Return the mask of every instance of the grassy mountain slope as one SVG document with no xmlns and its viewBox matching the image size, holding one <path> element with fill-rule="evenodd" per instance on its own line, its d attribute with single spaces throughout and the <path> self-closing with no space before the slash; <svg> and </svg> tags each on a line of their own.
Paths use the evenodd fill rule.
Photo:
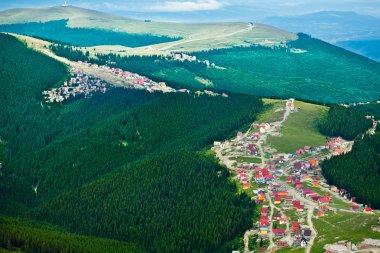
<svg viewBox="0 0 380 253">
<path fill-rule="evenodd" d="M 143 46 L 162 43 L 179 40 L 181 38 L 170 38 L 166 36 L 156 36 L 145 34 L 134 34 L 103 30 L 98 29 L 78 28 L 73 28 L 67 27 L 67 20 L 57 20 L 43 23 L 37 22 L 18 24 L 14 24 L 0 25 L 0 31 L 4 32 L 22 34 L 30 36 L 40 37 L 45 39 L 58 41 L 69 44 L 85 47 L 101 45 L 119 45 L 131 47 L 133 48 Z"/>
<path fill-rule="evenodd" d="M 256 24 L 254 28 L 251 28 L 248 23 L 239 22 L 221 23 L 195 23 L 197 24 L 184 23 L 146 22 L 122 17 L 100 12 L 74 7 L 50 7 L 52 8 L 34 9 L 16 9 L 0 12 L 0 24 L 9 24 L 31 22 L 45 22 L 55 20 L 69 19 L 68 27 L 100 29 L 136 34 L 148 34 L 173 37 L 179 37 L 183 38 L 181 41 L 164 43 L 150 47 L 139 48 L 131 51 L 141 53 L 147 51 L 150 53 L 161 53 L 170 50 L 196 50 L 239 45 L 246 45 L 250 43 L 256 43 L 277 44 L 284 41 L 296 39 L 295 35 L 267 25 Z"/>
<path fill-rule="evenodd" d="M 372 40 L 358 40 L 338 41 L 336 44 L 341 47 L 346 48 L 346 49 L 357 53 L 365 56 L 369 58 L 380 62 L 380 39 L 376 39 Z"/>
<path fill-rule="evenodd" d="M 326 11 L 322 11 L 314 13 L 297 16 L 273 17 L 268 17 L 262 21 L 266 23 L 295 33 L 302 32 L 309 34 L 315 37 L 329 42 L 354 52 L 378 61 L 380 60 L 379 44 L 380 34 L 380 19 L 370 16 L 362 15 L 352 12 Z"/>
<path fill-rule="evenodd" d="M 321 102 L 334 102 L 372 101 L 380 98 L 380 64 L 376 62 L 301 33 L 298 40 L 287 43 L 286 47 L 276 47 L 272 48 L 261 46 L 239 47 L 213 50 L 191 53 L 202 61 L 206 60 L 217 65 L 214 67 L 207 67 L 205 63 L 187 61 L 183 62 L 168 60 L 164 57 L 152 56 L 141 57 L 137 56 L 123 57 L 112 54 L 103 55 L 98 53 L 95 58 L 90 60 L 105 66 L 109 60 L 116 63 L 112 66 L 149 76 L 153 79 L 165 81 L 171 85 L 180 88 L 185 87 L 193 89 L 212 89 L 244 93 L 268 97 L 274 97 L 287 98 L 292 97 Z M 72 53 L 69 48 L 64 49 L 54 49 L 55 53 L 69 57 Z"/>
</svg>

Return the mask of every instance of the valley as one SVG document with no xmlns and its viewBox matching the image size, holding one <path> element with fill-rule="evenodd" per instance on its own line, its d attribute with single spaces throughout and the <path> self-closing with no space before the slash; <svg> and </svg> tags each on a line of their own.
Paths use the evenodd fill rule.
<svg viewBox="0 0 380 253">
<path fill-rule="evenodd" d="M 328 184 L 321 173 L 320 164 L 326 159 L 351 151 L 354 142 L 337 138 L 333 138 L 318 146 L 304 146 L 298 143 L 292 151 L 278 152 L 267 139 L 272 136 L 278 136 L 289 128 L 294 131 L 303 126 L 297 125 L 288 125 L 287 129 L 283 126 L 294 115 L 304 113 L 303 108 L 312 107 L 312 105 L 291 100 L 283 101 L 282 111 L 283 115 L 281 120 L 268 123 L 253 123 L 250 129 L 245 133 L 239 132 L 235 138 L 221 142 L 214 142 L 213 150 L 220 161 L 230 170 L 231 176 L 240 186 L 242 192 L 246 192 L 257 204 L 256 208 L 260 214 L 260 218 L 254 217 L 252 226 L 244 235 L 244 252 L 274 252 L 278 249 L 284 248 L 281 252 L 293 252 L 292 249 L 302 249 L 306 252 L 321 252 L 325 244 L 346 240 L 356 244 L 368 237 L 379 239 L 380 234 L 371 231 L 371 226 L 375 226 L 379 211 L 375 211 L 355 202 L 355 198 L 344 190 Z M 369 224 L 363 225 L 362 232 L 353 239 L 349 234 L 356 233 L 356 228 L 347 228 L 343 231 L 338 228 L 335 232 L 336 239 L 328 237 L 324 223 L 335 226 L 327 221 L 334 219 L 340 219 L 339 223 L 349 222 L 353 217 L 360 217 L 361 221 L 368 218 Z M 260 162 L 235 161 L 234 157 L 255 158 Z M 288 144 L 293 140 L 280 137 L 275 137 Z M 356 250 L 365 250 L 367 246 L 359 246 Z M 272 113 L 278 112 L 280 108 L 276 105 Z M 259 242 L 266 247 L 257 248 Z M 377 128 L 377 122 L 374 122 L 373 129 Z M 279 101 L 268 101 L 275 104 Z M 313 115 L 312 110 L 308 115 Z M 263 238 L 267 243 L 262 243 Z M 324 245 L 319 244 L 324 240 Z"/>
<path fill-rule="evenodd" d="M 41 252 L 228 253 L 279 252 L 334 253 L 380 251 L 380 173 L 379 97 L 380 64 L 302 33 L 295 34 L 267 25 L 250 22 L 210 23 L 171 23 L 139 20 L 66 5 L 56 7 L 0 11 L 0 133 L 0 252 Z"/>
</svg>

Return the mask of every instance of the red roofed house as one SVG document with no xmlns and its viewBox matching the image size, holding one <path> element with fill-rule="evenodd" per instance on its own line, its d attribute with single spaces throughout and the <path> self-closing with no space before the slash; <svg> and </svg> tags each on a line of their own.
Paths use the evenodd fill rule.
<svg viewBox="0 0 380 253">
<path fill-rule="evenodd" d="M 261 216 L 260 221 L 260 226 L 268 226 L 269 222 L 268 223 L 268 218 L 265 216 Z"/>
<path fill-rule="evenodd" d="M 297 205 L 297 211 L 300 212 L 304 211 L 304 206 L 303 205 L 299 205 L 298 207 Z"/>
<path fill-rule="evenodd" d="M 360 207 L 356 205 L 354 205 L 351 207 L 353 211 L 359 211 Z"/>
<path fill-rule="evenodd" d="M 285 234 L 285 229 L 273 229 L 272 231 L 275 235 L 276 236 L 284 236 Z"/>
<path fill-rule="evenodd" d="M 281 198 L 279 197 L 275 197 L 274 200 L 274 204 L 280 204 L 281 202 Z"/>
<path fill-rule="evenodd" d="M 292 222 L 292 229 L 294 232 L 298 232 L 300 230 L 300 226 L 298 222 Z"/>
<path fill-rule="evenodd" d="M 296 207 L 300 205 L 300 201 L 294 200 L 292 203 L 294 208 L 295 207 Z"/>
<path fill-rule="evenodd" d="M 373 213 L 373 210 L 371 208 L 367 207 L 368 208 L 364 208 L 364 213 Z"/>
<path fill-rule="evenodd" d="M 287 196 L 288 194 L 288 192 L 286 191 L 281 191 L 277 192 L 277 195 L 280 196 Z"/>
<path fill-rule="evenodd" d="M 330 199 L 326 197 L 322 197 L 324 198 L 319 198 L 318 201 L 318 203 L 323 204 L 328 204 L 330 201 Z"/>
</svg>

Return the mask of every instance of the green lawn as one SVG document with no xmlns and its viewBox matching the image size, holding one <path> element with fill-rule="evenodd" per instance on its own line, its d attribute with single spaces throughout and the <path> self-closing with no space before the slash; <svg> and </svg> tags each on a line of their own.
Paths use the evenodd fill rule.
<svg viewBox="0 0 380 253">
<path fill-rule="evenodd" d="M 240 156 L 240 157 L 233 158 L 231 159 L 238 161 L 236 162 L 251 163 L 261 163 L 261 159 L 256 157 L 247 157 Z"/>
<path fill-rule="evenodd" d="M 276 110 L 281 108 L 285 108 L 285 103 L 287 103 L 283 100 L 272 99 L 268 99 L 264 98 L 263 100 L 265 108 L 263 112 L 258 115 L 256 122 L 260 124 L 263 123 L 269 123 L 281 120 L 284 114 L 284 111 L 282 111 L 276 112 Z"/>
<path fill-rule="evenodd" d="M 323 106 L 317 105 L 296 101 L 296 106 L 301 108 L 298 112 L 290 114 L 287 120 L 284 124 L 281 131 L 283 136 L 279 137 L 269 136 L 268 141 L 272 147 L 276 148 L 278 151 L 290 153 L 295 152 L 296 149 L 302 148 L 305 146 L 317 146 L 324 145 L 326 142 L 325 136 L 319 133 L 317 126 L 317 122 L 327 114 L 328 108 Z"/>
<path fill-rule="evenodd" d="M 295 253 L 301 253 L 305 252 L 305 249 L 303 248 L 294 248 L 287 247 L 280 249 L 276 250 L 276 253 L 286 253 L 290 252 Z"/>
<path fill-rule="evenodd" d="M 371 226 L 377 224 L 377 220 L 378 216 L 376 215 L 363 214 L 363 213 L 356 214 L 343 212 L 339 212 L 336 214 L 328 214 L 330 215 L 319 219 L 314 219 L 313 221 L 318 233 L 317 237 L 313 246 L 311 250 L 312 253 L 318 253 L 323 252 L 323 247 L 324 245 L 342 240 L 349 240 L 355 243 L 361 242 L 364 238 L 369 238 L 380 239 L 380 233 L 372 232 Z"/>
</svg>

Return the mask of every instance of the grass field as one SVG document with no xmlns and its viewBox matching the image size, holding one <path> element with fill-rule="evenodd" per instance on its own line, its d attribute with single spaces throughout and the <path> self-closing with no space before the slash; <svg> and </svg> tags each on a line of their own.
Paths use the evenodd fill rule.
<svg viewBox="0 0 380 253">
<path fill-rule="evenodd" d="M 321 135 L 318 131 L 317 126 L 317 122 L 326 115 L 328 108 L 323 106 L 317 105 L 296 101 L 296 107 L 300 108 L 298 112 L 291 114 L 285 122 L 281 131 L 284 136 L 278 137 L 271 136 L 267 139 L 271 146 L 281 152 L 286 152 L 288 153 L 295 152 L 296 149 L 302 148 L 305 146 L 317 146 L 324 145 L 326 142 L 325 136 Z"/>
<path fill-rule="evenodd" d="M 240 157 L 236 157 L 232 158 L 232 160 L 236 160 L 237 162 L 250 163 L 261 163 L 261 159 L 260 158 L 252 157 L 248 157 L 238 156 Z"/>
<path fill-rule="evenodd" d="M 277 111 L 276 113 L 276 110 L 283 108 L 285 109 L 285 103 L 287 103 L 283 100 L 272 99 L 268 99 L 264 98 L 263 101 L 265 106 L 265 110 L 258 116 L 256 121 L 261 124 L 262 123 L 269 123 L 281 120 L 284 114 L 284 111 Z"/>
<path fill-rule="evenodd" d="M 280 249 L 276 250 L 276 253 L 291 253 L 289 252 L 294 253 L 302 253 L 306 250 L 303 248 L 292 248 L 287 247 Z"/>
<path fill-rule="evenodd" d="M 56 20 L 69 19 L 68 23 L 68 27 L 73 28 L 81 28 L 100 29 L 135 34 L 146 34 L 184 38 L 180 41 L 169 43 L 163 43 L 151 46 L 146 46 L 133 49 L 125 47 L 121 48 L 121 51 L 129 51 L 122 54 L 160 54 L 172 50 L 196 51 L 205 49 L 230 47 L 236 45 L 248 45 L 252 43 L 256 43 L 269 45 L 278 44 L 285 41 L 297 39 L 297 35 L 267 25 L 257 24 L 252 28 L 245 22 L 205 23 L 186 23 L 164 22 L 148 22 L 110 14 L 71 6 L 72 7 L 62 7 L 40 8 L 31 9 L 27 8 L 21 9 L 14 9 L 0 12 L 0 24 L 9 24 L 29 22 L 45 22 Z M 100 47 L 101 51 L 105 53 L 114 51 L 115 47 L 111 47 L 109 52 L 106 47 Z"/>
<path fill-rule="evenodd" d="M 318 253 L 323 252 L 323 247 L 324 245 L 342 240 L 348 240 L 356 244 L 366 238 L 380 239 L 380 233 L 372 232 L 371 226 L 377 224 L 377 220 L 378 216 L 374 215 L 364 214 L 356 214 L 343 212 L 339 212 L 336 214 L 331 214 L 328 216 L 318 219 L 314 219 L 314 223 L 318 233 L 317 237 L 311 250 L 312 253 Z"/>
</svg>

